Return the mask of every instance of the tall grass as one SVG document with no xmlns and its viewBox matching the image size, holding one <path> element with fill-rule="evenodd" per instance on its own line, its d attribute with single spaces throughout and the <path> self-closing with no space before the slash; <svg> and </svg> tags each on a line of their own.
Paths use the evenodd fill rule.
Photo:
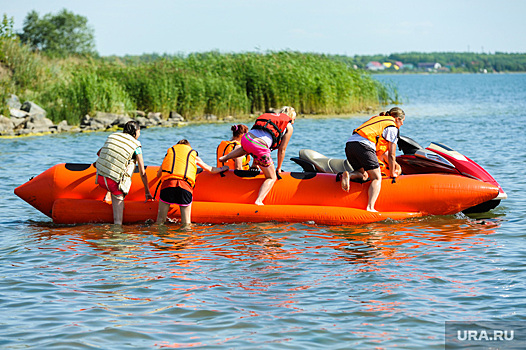
<svg viewBox="0 0 526 350">
<path fill-rule="evenodd" d="M 77 124 L 84 115 L 100 111 L 132 114 L 135 109 L 150 112 L 161 112 L 165 115 L 174 110 L 189 120 L 199 118 L 206 114 L 241 116 L 258 113 L 285 105 L 294 106 L 300 113 L 334 114 L 353 113 L 395 101 L 396 89 L 382 85 L 363 71 L 354 69 L 344 62 L 325 55 L 305 53 L 289 52 L 222 54 L 217 52 L 199 53 L 183 56 L 166 56 L 152 60 L 142 60 L 138 57 L 130 58 L 86 58 L 72 57 L 60 60 L 43 57 L 28 50 L 25 46 L 14 41 L 5 46 L 4 55 L 0 56 L 0 63 L 12 73 L 12 79 L 0 80 L 0 88 L 18 95 L 22 99 L 30 98 L 47 110 L 49 115 L 55 122 L 66 120 L 71 124 Z"/>
<path fill-rule="evenodd" d="M 33 53 L 28 47 L 19 44 L 19 41 L 11 38 L 0 38 L 0 68 L 3 73 L 0 77 L 0 98 L 2 102 L 0 105 L 0 112 L 6 115 L 10 114 L 5 102 L 11 93 L 24 96 L 28 101 L 37 98 L 36 92 L 46 79 L 48 75 L 48 64 L 45 58 L 36 53 Z"/>
<path fill-rule="evenodd" d="M 87 114 L 92 116 L 98 111 L 124 114 L 130 111 L 134 108 L 134 104 L 125 90 L 114 80 L 100 76 L 95 69 L 86 69 L 72 72 L 70 77 L 66 80 L 62 80 L 50 89 L 45 91 L 42 95 L 42 100 L 48 108 L 48 113 L 52 116 L 54 120 L 67 120 L 69 124 L 78 124 L 80 117 Z"/>
</svg>

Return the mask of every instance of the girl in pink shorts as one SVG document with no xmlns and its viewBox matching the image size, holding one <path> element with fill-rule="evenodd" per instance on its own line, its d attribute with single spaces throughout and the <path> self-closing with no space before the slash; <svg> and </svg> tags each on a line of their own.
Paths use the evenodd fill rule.
<svg viewBox="0 0 526 350">
<path fill-rule="evenodd" d="M 255 203 L 257 205 L 263 205 L 263 201 L 272 188 L 278 177 L 277 174 L 282 172 L 282 166 L 287 146 L 293 132 L 293 126 L 296 116 L 295 108 L 284 106 L 279 113 L 265 113 L 259 117 L 250 132 L 246 133 L 241 140 L 241 148 L 235 149 L 228 154 L 223 156 L 218 159 L 221 163 L 230 159 L 239 157 L 249 153 L 254 159 L 254 163 L 258 165 L 265 176 L 265 180 L 259 190 Z M 275 167 L 271 156 L 271 149 L 277 149 L 277 167 Z"/>
<path fill-rule="evenodd" d="M 273 165 L 273 161 L 271 157 L 271 151 L 267 144 L 258 139 L 253 137 L 252 133 L 246 133 L 241 140 L 241 145 L 245 152 L 251 155 L 254 159 L 254 163 L 262 167 L 268 167 Z"/>
</svg>

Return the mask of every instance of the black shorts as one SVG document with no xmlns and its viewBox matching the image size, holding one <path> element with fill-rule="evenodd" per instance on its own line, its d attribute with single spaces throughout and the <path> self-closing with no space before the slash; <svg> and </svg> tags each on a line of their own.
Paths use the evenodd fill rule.
<svg viewBox="0 0 526 350">
<path fill-rule="evenodd" d="M 173 204 L 186 206 L 192 203 L 193 197 L 191 192 L 180 187 L 168 187 L 160 190 L 160 200 L 168 204 Z"/>
<path fill-rule="evenodd" d="M 346 145 L 345 151 L 347 159 L 351 166 L 354 170 L 358 170 L 362 168 L 366 171 L 378 168 L 380 167 L 377 156 L 375 151 L 360 142 L 347 142 Z"/>
</svg>

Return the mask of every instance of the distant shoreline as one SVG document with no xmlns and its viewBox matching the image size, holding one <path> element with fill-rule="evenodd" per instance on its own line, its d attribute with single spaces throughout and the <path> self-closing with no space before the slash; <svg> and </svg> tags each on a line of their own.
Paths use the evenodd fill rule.
<svg viewBox="0 0 526 350">
<path fill-rule="evenodd" d="M 229 120 L 220 119 L 211 121 L 212 120 L 195 120 L 185 121 L 176 126 L 163 126 L 161 125 L 145 127 L 145 129 L 164 128 L 181 128 L 191 126 L 210 124 L 229 124 L 227 125 L 245 124 L 250 128 L 257 117 L 256 115 L 253 116 L 236 118 Z M 29 133 L 18 135 L 0 135 L 0 139 L 11 139 L 28 137 L 43 136 L 55 134 L 59 135 L 69 134 L 92 133 L 98 133 L 117 132 L 123 129 L 116 126 L 107 129 L 93 130 L 83 130 L 78 127 L 74 127 L 72 130 L 59 132 L 43 132 Z M 357 118 L 367 116 L 372 116 L 375 112 L 371 111 L 349 114 L 300 114 L 297 116 L 297 120 L 306 119 L 331 119 L 340 118 L 344 119 Z"/>
</svg>

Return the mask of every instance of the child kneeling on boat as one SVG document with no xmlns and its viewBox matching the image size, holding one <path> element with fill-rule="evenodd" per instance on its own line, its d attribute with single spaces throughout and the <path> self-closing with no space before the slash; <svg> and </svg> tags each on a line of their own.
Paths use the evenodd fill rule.
<svg viewBox="0 0 526 350">
<path fill-rule="evenodd" d="M 198 166 L 212 173 L 217 173 L 228 170 L 228 166 L 216 167 L 212 167 L 201 160 L 196 150 L 192 149 L 188 140 L 182 139 L 175 145 L 168 149 L 161 166 L 158 171 L 157 177 L 162 179 L 159 200 L 158 214 L 156 224 L 164 224 L 171 204 L 179 205 L 181 216 L 181 224 L 186 225 L 191 224 L 191 207 L 193 199 L 193 192 Z"/>
</svg>

